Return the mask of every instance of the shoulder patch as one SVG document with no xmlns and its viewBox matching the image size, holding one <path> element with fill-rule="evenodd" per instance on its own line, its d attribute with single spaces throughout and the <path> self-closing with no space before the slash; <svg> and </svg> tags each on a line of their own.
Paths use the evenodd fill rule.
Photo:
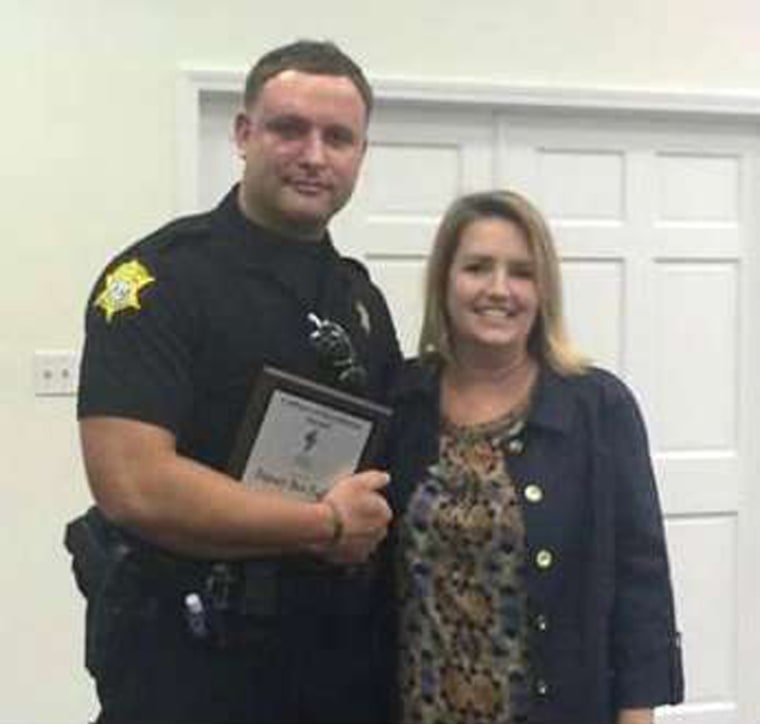
<svg viewBox="0 0 760 724">
<path fill-rule="evenodd" d="M 141 310 L 140 299 L 140 294 L 143 288 L 156 281 L 149 271 L 139 260 L 133 260 L 121 263 L 111 272 L 107 274 L 102 291 L 98 294 L 94 302 L 94 306 L 101 309 L 105 315 L 106 321 L 110 323 L 114 315 L 127 309 Z"/>
</svg>

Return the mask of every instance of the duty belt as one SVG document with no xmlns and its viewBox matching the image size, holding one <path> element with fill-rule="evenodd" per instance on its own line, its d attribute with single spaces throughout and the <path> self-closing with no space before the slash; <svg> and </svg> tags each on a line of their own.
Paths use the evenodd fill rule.
<svg viewBox="0 0 760 724">
<path fill-rule="evenodd" d="M 343 568 L 302 557 L 263 558 L 229 562 L 199 562 L 171 556 L 140 546 L 135 551 L 133 560 L 146 587 L 159 593 L 164 592 L 174 598 L 183 599 L 189 593 L 197 593 L 216 610 L 261 617 L 304 614 L 354 616 L 366 615 L 371 607 L 374 587 L 377 582 L 377 570 L 374 564 Z"/>
<path fill-rule="evenodd" d="M 306 556 L 247 559 L 243 561 L 204 561 L 174 555 L 147 543 L 105 520 L 99 510 L 92 508 L 86 516 L 106 546 L 126 550 L 127 564 L 137 578 L 143 593 L 182 602 L 189 593 L 198 594 L 216 610 L 232 612 L 239 615 L 264 616 L 303 614 L 353 616 L 366 614 L 371 606 L 374 586 L 377 582 L 378 566 L 373 563 L 350 567 L 340 567 Z"/>
</svg>

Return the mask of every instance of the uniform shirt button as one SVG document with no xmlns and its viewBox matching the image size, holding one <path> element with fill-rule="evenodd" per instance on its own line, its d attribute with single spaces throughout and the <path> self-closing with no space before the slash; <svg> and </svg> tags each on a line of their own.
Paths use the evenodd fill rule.
<svg viewBox="0 0 760 724">
<path fill-rule="evenodd" d="M 526 486 L 524 490 L 524 495 L 527 500 L 531 503 L 539 503 L 543 498 L 544 494 L 542 488 L 538 484 L 532 483 Z"/>
<path fill-rule="evenodd" d="M 548 569 L 552 566 L 554 561 L 554 557 L 551 551 L 546 549 L 541 549 L 536 553 L 535 560 L 536 566 L 540 569 L 544 570 Z"/>
<path fill-rule="evenodd" d="M 548 629 L 548 618 L 543 614 L 537 614 L 534 619 L 534 626 L 537 631 L 542 632 L 546 632 Z"/>
<path fill-rule="evenodd" d="M 541 697 L 546 697 L 549 692 L 549 685 L 544 679 L 540 678 L 535 681 L 535 690 L 537 695 Z"/>
</svg>

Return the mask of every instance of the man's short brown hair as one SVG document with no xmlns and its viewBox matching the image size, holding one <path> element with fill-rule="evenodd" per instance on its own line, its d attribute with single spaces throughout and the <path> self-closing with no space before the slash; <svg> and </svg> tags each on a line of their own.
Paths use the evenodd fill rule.
<svg viewBox="0 0 760 724">
<path fill-rule="evenodd" d="M 255 103 L 262 88 L 270 78 L 286 70 L 294 70 L 310 74 L 346 77 L 352 81 L 364 101 L 367 117 L 371 114 L 373 103 L 373 93 L 370 85 L 360 67 L 333 42 L 327 41 L 300 40 L 293 43 L 273 49 L 260 58 L 247 74 L 244 93 L 244 103 L 246 108 L 250 108 Z"/>
</svg>

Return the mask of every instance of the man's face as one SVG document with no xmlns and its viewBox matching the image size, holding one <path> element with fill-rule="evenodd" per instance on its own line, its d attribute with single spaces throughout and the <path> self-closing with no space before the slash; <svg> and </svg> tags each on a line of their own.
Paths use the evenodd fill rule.
<svg viewBox="0 0 760 724">
<path fill-rule="evenodd" d="M 268 80 L 251 108 L 236 117 L 235 132 L 237 146 L 244 163 L 240 200 L 243 212 L 256 223 L 284 234 L 305 238 L 320 238 L 330 219 L 349 199 L 353 191 L 366 146 L 367 113 L 363 99 L 351 80 L 345 77 L 310 74 L 287 69 Z"/>
</svg>

